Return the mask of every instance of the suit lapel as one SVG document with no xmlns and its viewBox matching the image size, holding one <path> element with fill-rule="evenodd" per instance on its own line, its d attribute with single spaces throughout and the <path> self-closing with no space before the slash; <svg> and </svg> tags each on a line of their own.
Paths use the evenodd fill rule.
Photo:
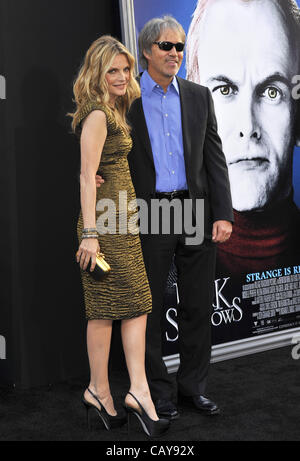
<svg viewBox="0 0 300 461">
<path fill-rule="evenodd" d="M 154 169 L 154 162 L 151 144 L 148 131 L 142 103 L 142 97 L 136 99 L 133 104 L 131 110 L 131 116 L 134 123 L 135 129 L 135 135 L 139 137 L 140 141 L 144 147 L 147 154 L 152 163 Z"/>
<path fill-rule="evenodd" d="M 184 80 L 178 77 L 177 76 L 177 80 L 179 85 L 180 93 L 181 109 L 182 127 L 184 154 L 186 169 L 186 175 L 190 170 L 190 161 L 192 153 L 192 143 L 193 133 L 195 129 L 194 121 L 195 113 L 193 110 L 195 103 L 192 92 L 187 89 Z"/>
</svg>

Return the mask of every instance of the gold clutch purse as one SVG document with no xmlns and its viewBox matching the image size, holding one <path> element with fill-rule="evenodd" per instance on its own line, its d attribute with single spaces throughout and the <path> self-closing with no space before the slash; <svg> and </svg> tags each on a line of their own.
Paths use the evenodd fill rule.
<svg viewBox="0 0 300 461">
<path fill-rule="evenodd" d="M 98 252 L 96 256 L 96 264 L 94 269 L 91 273 L 90 269 L 91 265 L 91 260 L 89 263 L 86 270 L 89 271 L 90 274 L 94 279 L 98 281 L 103 279 L 106 275 L 108 275 L 111 270 L 111 268 L 107 261 L 105 259 L 105 255 L 102 253 Z"/>
</svg>

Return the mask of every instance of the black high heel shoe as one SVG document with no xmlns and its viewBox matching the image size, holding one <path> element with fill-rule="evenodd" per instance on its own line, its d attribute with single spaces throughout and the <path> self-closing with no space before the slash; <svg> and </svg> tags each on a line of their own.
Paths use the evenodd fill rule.
<svg viewBox="0 0 300 461">
<path fill-rule="evenodd" d="M 140 412 L 136 409 L 132 407 L 125 403 L 124 402 L 124 407 L 127 412 L 128 436 L 130 433 L 130 421 L 131 415 L 135 415 L 140 422 L 145 433 L 150 437 L 159 437 L 163 435 L 168 429 L 170 425 L 170 421 L 167 419 L 160 419 L 156 421 L 151 419 L 135 396 L 130 392 L 127 393 L 132 396 L 135 400 L 139 406 L 141 411 Z"/>
<path fill-rule="evenodd" d="M 125 414 L 113 416 L 108 413 L 105 408 L 102 404 L 97 396 L 89 389 L 87 389 L 88 391 L 94 398 L 99 404 L 101 410 L 95 405 L 87 401 L 83 394 L 82 401 L 86 409 L 87 420 L 87 424 L 88 430 L 90 430 L 90 426 L 89 411 L 92 409 L 96 410 L 102 421 L 106 429 L 109 430 L 112 428 L 121 427 L 126 423 L 126 416 Z"/>
</svg>

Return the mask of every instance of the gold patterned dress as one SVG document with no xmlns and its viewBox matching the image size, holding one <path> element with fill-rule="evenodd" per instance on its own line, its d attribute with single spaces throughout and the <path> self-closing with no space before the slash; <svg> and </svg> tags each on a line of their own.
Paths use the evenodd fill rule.
<svg viewBox="0 0 300 461">
<path fill-rule="evenodd" d="M 152 308 L 151 294 L 144 264 L 140 240 L 137 227 L 137 208 L 135 192 L 132 182 L 127 158 L 132 146 L 132 140 L 116 123 L 108 109 L 97 102 L 90 102 L 81 109 L 80 122 L 93 110 L 101 110 L 106 114 L 107 122 L 107 137 L 104 145 L 98 170 L 105 181 L 97 190 L 96 207 L 96 224 L 99 234 L 100 251 L 104 253 L 107 261 L 111 267 L 111 271 L 102 281 L 97 281 L 86 271 L 81 270 L 86 314 L 87 320 L 100 319 L 108 319 L 113 320 L 133 318 L 151 312 Z M 80 211 L 77 228 L 77 234 L 80 243 L 83 226 L 82 211 Z"/>
</svg>

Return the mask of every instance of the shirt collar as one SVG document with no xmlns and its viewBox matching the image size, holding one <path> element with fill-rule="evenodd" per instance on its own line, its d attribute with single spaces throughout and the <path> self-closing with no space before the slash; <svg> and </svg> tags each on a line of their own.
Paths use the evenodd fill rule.
<svg viewBox="0 0 300 461">
<path fill-rule="evenodd" d="M 150 96 L 150 95 L 155 87 L 157 87 L 157 83 L 152 79 L 147 70 L 145 70 L 142 75 L 140 81 L 142 94 L 147 95 L 145 96 Z M 174 77 L 168 88 L 169 88 L 173 87 L 179 95 L 179 87 L 178 82 L 175 76 Z"/>
</svg>

